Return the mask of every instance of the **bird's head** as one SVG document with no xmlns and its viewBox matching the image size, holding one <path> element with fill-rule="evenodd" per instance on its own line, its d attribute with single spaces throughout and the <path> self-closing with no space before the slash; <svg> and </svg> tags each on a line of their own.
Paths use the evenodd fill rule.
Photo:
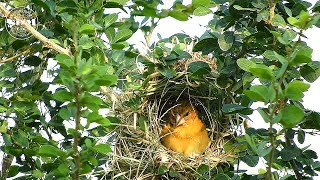
<svg viewBox="0 0 320 180">
<path fill-rule="evenodd" d="M 193 105 L 188 102 L 180 102 L 182 103 L 178 103 L 175 107 L 170 110 L 169 115 L 170 123 L 176 127 L 180 126 L 196 118 L 197 116 L 197 111 Z"/>
</svg>

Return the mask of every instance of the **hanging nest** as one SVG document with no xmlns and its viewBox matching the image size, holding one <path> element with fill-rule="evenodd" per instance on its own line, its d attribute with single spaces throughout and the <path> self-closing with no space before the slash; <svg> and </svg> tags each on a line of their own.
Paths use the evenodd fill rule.
<svg viewBox="0 0 320 180">
<path fill-rule="evenodd" d="M 217 67 L 213 58 L 205 57 L 198 53 L 193 53 L 192 58 L 180 60 L 171 66 L 176 71 L 176 75 L 172 78 L 167 78 L 155 69 L 155 73 L 148 75 L 142 84 L 142 88 L 137 92 L 128 91 L 120 93 L 116 93 L 111 89 L 104 89 L 103 92 L 114 102 L 113 107 L 114 114 L 121 120 L 114 130 L 115 138 L 115 142 L 114 151 L 112 155 L 107 174 L 109 178 L 116 179 L 170 179 L 174 178 L 181 179 L 195 179 L 203 175 L 200 169 L 206 167 L 213 169 L 221 163 L 228 164 L 227 159 L 235 156 L 232 153 L 226 152 L 223 147 L 230 140 L 233 133 L 230 127 L 229 119 L 223 116 L 221 109 L 222 104 L 225 100 L 224 90 L 219 88 L 215 82 L 216 71 Z M 176 102 L 182 100 L 188 100 L 198 109 L 200 118 L 206 125 L 210 138 L 212 141 L 210 146 L 202 155 L 188 158 L 178 153 L 172 151 L 163 146 L 160 141 L 160 136 L 161 129 L 166 120 L 166 115 L 169 109 L 173 107 Z M 210 71 L 205 78 L 194 78 L 190 72 L 190 66 L 193 63 L 198 63 L 194 65 L 203 65 L 200 63 L 207 63 L 206 69 Z M 213 172 L 208 170 L 209 175 Z"/>
</svg>

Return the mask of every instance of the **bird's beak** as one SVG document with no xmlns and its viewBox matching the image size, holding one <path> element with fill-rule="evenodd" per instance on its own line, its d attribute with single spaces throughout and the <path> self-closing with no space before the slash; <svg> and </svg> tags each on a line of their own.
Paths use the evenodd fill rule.
<svg viewBox="0 0 320 180">
<path fill-rule="evenodd" d="M 176 126 L 178 126 L 185 123 L 185 118 L 180 118 L 182 117 L 178 114 L 175 116 L 176 120 Z"/>
</svg>

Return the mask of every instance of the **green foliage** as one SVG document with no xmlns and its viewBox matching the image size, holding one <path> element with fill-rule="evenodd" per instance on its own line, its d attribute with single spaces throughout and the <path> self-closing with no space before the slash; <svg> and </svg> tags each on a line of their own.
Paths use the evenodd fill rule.
<svg viewBox="0 0 320 180">
<path fill-rule="evenodd" d="M 100 91 L 101 85 L 121 91 L 129 90 L 142 91 L 149 85 L 151 75 L 157 71 L 166 81 L 178 78 L 180 74 L 176 68 L 179 62 L 192 57 L 193 53 L 184 51 L 192 38 L 182 33 L 152 44 L 149 41 L 158 19 L 170 17 L 180 21 L 186 21 L 193 16 L 213 15 L 206 32 L 198 39 L 193 47 L 193 51 L 212 56 L 217 67 L 213 70 L 209 61 L 194 61 L 184 67 L 188 76 L 188 84 L 203 85 L 209 90 L 205 92 L 197 92 L 199 96 L 205 93 L 217 99 L 208 101 L 219 110 L 218 123 L 236 128 L 248 116 L 256 110 L 270 127 L 258 129 L 245 127 L 245 132 L 230 140 L 223 149 L 235 157 L 228 159 L 228 166 L 221 164 L 214 168 L 203 164 L 196 168 L 196 177 L 200 179 L 264 179 L 306 179 L 319 174 L 320 168 L 317 153 L 309 148 L 296 145 L 304 143 L 309 129 L 320 130 L 320 113 L 305 109 L 301 102 L 311 83 L 316 81 L 320 75 L 320 63 L 312 59 L 313 50 L 303 41 L 305 31 L 315 26 L 320 27 L 320 3 L 318 2 L 312 7 L 310 3 L 300 0 L 293 1 L 237 0 L 231 1 L 211 0 L 192 0 L 190 5 L 178 0 L 168 9 L 160 9 L 161 0 L 112 0 L 66 1 L 50 0 L 12 1 L 4 1 L 5 7 L 16 7 L 29 5 L 38 14 L 38 31 L 53 42 L 69 51 L 69 55 L 58 53 L 45 43 L 34 37 L 21 40 L 13 38 L 4 28 L 0 28 L 0 85 L 2 90 L 0 100 L 0 132 L 3 138 L 2 150 L 3 154 L 1 180 L 21 174 L 21 179 L 82 179 L 113 177 L 102 169 L 109 160 L 108 154 L 112 152 L 112 147 L 102 139 L 117 126 L 117 114 L 101 115 L 100 111 L 105 108 L 112 109 L 112 98 L 105 99 Z M 126 42 L 139 28 L 146 36 L 146 40 L 149 50 L 146 56 L 141 56 L 134 46 Z M 162 165 L 153 165 L 151 174 L 184 179 L 182 171 Z M 248 175 L 244 172 L 235 170 L 232 166 L 241 161 L 252 167 L 256 167 L 259 160 L 263 160 L 267 168 L 259 170 L 260 174 Z M 140 116 L 138 120 L 139 129 L 146 132 L 149 125 L 146 118 Z M 142 64 L 148 70 L 142 74 L 136 71 Z M 257 101 L 264 105 L 254 109 L 250 106 Z M 138 111 L 136 105 L 141 101 L 130 102 L 132 108 Z M 1 27 L 5 26 L 5 16 L 0 18 Z M 124 18 L 118 12 L 125 12 L 131 16 Z M 292 171 L 290 175 L 280 177 L 287 170 Z M 257 123 L 257 119 L 252 119 L 253 126 Z M 55 139 L 57 135 L 63 138 L 59 140 Z M 43 76 L 49 77 L 44 81 Z M 168 47 L 169 42 L 173 47 Z M 177 89 L 182 88 L 177 84 Z"/>
</svg>

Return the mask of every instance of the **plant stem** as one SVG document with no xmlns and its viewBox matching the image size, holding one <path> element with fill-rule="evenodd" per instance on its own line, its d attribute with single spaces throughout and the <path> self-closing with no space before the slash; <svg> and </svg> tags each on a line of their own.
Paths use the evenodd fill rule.
<svg viewBox="0 0 320 180">
<path fill-rule="evenodd" d="M 276 114 L 282 107 L 281 108 L 282 101 L 283 100 L 279 99 L 279 88 L 281 88 L 281 83 L 282 85 L 283 81 L 285 78 L 286 73 L 284 73 L 283 73 L 278 82 L 279 85 L 277 87 L 273 81 L 272 84 L 272 85 L 275 91 L 275 95 L 276 103 L 275 103 L 271 112 L 269 115 L 270 121 L 269 132 L 269 136 L 271 147 L 272 147 L 269 159 L 269 162 L 266 175 L 266 179 L 268 180 L 272 180 L 273 178 L 272 170 L 272 166 L 274 159 L 274 155 L 277 145 L 276 147 L 275 141 L 275 137 L 272 130 L 273 124 L 274 124 L 273 119 Z M 287 53 L 289 58 L 294 51 L 298 44 L 301 40 L 301 36 L 299 36 L 297 41 L 293 44 L 291 51 Z M 300 173 L 295 171 L 295 163 L 291 164 L 290 162 L 291 167 L 292 166 L 297 178 L 301 178 L 301 177 Z M 302 33 L 302 30 L 300 30 L 300 33 Z M 285 71 L 286 72 L 287 71 L 287 67 Z"/>
<path fill-rule="evenodd" d="M 0 174 L 0 179 L 7 179 L 8 174 L 13 160 L 14 156 L 9 154 L 5 154 L 3 155 L 2 164 L 2 168 Z"/>
<path fill-rule="evenodd" d="M 75 167 L 76 167 L 75 172 L 73 178 L 74 180 L 78 180 L 79 179 L 81 164 L 79 154 L 79 149 L 78 149 L 80 137 L 79 128 L 80 130 L 80 124 L 81 110 L 81 106 L 79 97 L 80 93 L 80 89 L 77 84 L 75 98 L 76 108 L 75 125 L 76 134 L 74 136 L 74 142 L 73 146 Z"/>
<path fill-rule="evenodd" d="M 79 133 L 80 127 L 81 107 L 80 97 L 81 93 L 81 87 L 79 83 L 81 79 L 80 77 L 76 77 L 77 81 L 77 83 L 75 85 L 75 90 L 74 94 L 76 107 L 75 122 L 75 132 L 74 137 L 73 152 L 75 167 L 75 171 L 73 175 L 73 179 L 75 180 L 79 180 L 80 175 L 80 171 L 81 165 L 79 153 L 80 155 L 80 153 L 78 148 L 80 139 L 80 131 Z M 81 53 L 78 46 L 78 23 L 75 21 L 73 24 L 74 27 L 73 38 L 75 50 L 75 56 L 74 54 L 75 62 L 80 62 L 81 58 Z"/>
</svg>

